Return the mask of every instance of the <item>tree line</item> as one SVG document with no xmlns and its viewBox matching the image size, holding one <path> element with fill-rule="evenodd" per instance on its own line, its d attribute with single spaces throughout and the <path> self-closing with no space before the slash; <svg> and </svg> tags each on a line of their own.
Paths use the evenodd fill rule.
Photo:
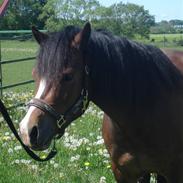
<svg viewBox="0 0 183 183">
<path fill-rule="evenodd" d="M 151 33 L 157 34 L 170 33 L 174 34 L 175 33 L 183 33 L 183 20 L 179 20 L 175 19 L 175 20 L 166 21 L 162 21 L 157 23 L 153 26 L 151 28 Z"/>
<path fill-rule="evenodd" d="M 90 21 L 95 29 L 106 29 L 112 32 L 117 35 L 121 35 L 129 37 L 133 37 L 138 36 L 148 38 L 150 31 L 157 30 L 157 24 L 155 24 L 155 19 L 153 15 L 150 15 L 149 11 L 143 8 L 145 7 L 130 3 L 125 4 L 121 2 L 113 4 L 109 7 L 102 6 L 97 0 L 25 0 L 11 0 L 7 11 L 4 17 L 0 22 L 1 29 L 29 29 L 33 25 L 40 29 L 46 29 L 50 31 L 56 31 L 61 29 L 65 26 L 71 24 L 82 26 L 86 21 Z"/>
</svg>

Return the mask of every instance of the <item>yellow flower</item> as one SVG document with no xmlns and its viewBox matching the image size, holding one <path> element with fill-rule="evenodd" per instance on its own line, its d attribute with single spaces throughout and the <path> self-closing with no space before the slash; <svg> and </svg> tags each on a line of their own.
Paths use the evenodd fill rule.
<svg viewBox="0 0 183 183">
<path fill-rule="evenodd" d="M 62 174 L 61 172 L 59 175 L 60 178 L 63 178 L 64 176 L 63 172 Z"/>
<path fill-rule="evenodd" d="M 111 169 L 111 165 L 107 165 L 108 170 L 110 167 Z"/>
<path fill-rule="evenodd" d="M 89 166 L 91 164 L 89 162 L 85 162 L 84 164 L 85 166 Z"/>
<path fill-rule="evenodd" d="M 41 158 L 41 159 L 45 159 L 46 157 L 46 155 L 42 155 Z"/>
<path fill-rule="evenodd" d="M 4 136 L 2 139 L 6 141 L 10 140 L 12 138 L 8 136 Z"/>
</svg>

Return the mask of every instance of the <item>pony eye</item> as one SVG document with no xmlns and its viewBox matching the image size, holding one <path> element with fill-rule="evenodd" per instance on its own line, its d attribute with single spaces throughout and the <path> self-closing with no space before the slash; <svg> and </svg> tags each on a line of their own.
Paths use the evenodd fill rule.
<svg viewBox="0 0 183 183">
<path fill-rule="evenodd" d="M 73 74 L 64 74 L 63 77 L 63 81 L 71 81 L 73 78 Z"/>
</svg>

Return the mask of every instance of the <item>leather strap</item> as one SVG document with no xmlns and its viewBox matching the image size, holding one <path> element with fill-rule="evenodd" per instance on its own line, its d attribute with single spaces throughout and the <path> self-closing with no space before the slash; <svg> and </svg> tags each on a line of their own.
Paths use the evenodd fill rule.
<svg viewBox="0 0 183 183">
<path fill-rule="evenodd" d="M 19 136 L 15 127 L 6 109 L 6 108 L 1 100 L 0 101 L 0 112 L 1 112 L 4 119 L 7 123 L 12 132 L 20 143 L 29 156 L 35 160 L 38 161 L 42 162 L 47 161 L 54 157 L 56 155 L 57 151 L 55 147 L 55 144 L 54 144 L 52 149 L 46 158 L 43 159 L 36 155 L 30 148 L 25 145 L 24 144 Z"/>
<path fill-rule="evenodd" d="M 28 106 L 33 106 L 40 109 L 41 110 L 46 113 L 48 112 L 51 116 L 58 120 L 60 119 L 60 114 L 58 113 L 57 112 L 52 106 L 46 103 L 42 100 L 40 99 L 35 98 L 31 100 L 28 104 Z"/>
</svg>

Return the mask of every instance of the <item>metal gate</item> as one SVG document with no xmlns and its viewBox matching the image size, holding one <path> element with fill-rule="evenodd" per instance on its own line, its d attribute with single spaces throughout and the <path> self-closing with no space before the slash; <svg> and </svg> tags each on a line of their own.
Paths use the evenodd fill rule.
<svg viewBox="0 0 183 183">
<path fill-rule="evenodd" d="M 3 80 L 2 66 L 4 65 L 8 65 L 12 66 L 12 64 L 20 62 L 33 62 L 31 61 L 35 60 L 35 56 L 23 58 L 18 59 L 6 60 L 2 60 L 2 48 L 1 41 L 4 40 L 9 40 L 10 38 L 11 37 L 13 41 L 14 40 L 21 39 L 30 39 L 32 37 L 31 30 L 20 30 L 18 31 L 0 31 L 0 98 L 4 97 L 3 96 L 3 91 L 7 89 L 12 88 L 23 85 L 29 84 L 35 82 L 31 79 L 29 80 L 25 80 L 21 82 L 18 82 L 11 84 L 4 85 Z M 23 104 L 18 104 L 14 107 L 21 105 Z M 15 36 L 13 36 L 13 39 L 12 37 L 12 35 L 17 35 Z"/>
</svg>

